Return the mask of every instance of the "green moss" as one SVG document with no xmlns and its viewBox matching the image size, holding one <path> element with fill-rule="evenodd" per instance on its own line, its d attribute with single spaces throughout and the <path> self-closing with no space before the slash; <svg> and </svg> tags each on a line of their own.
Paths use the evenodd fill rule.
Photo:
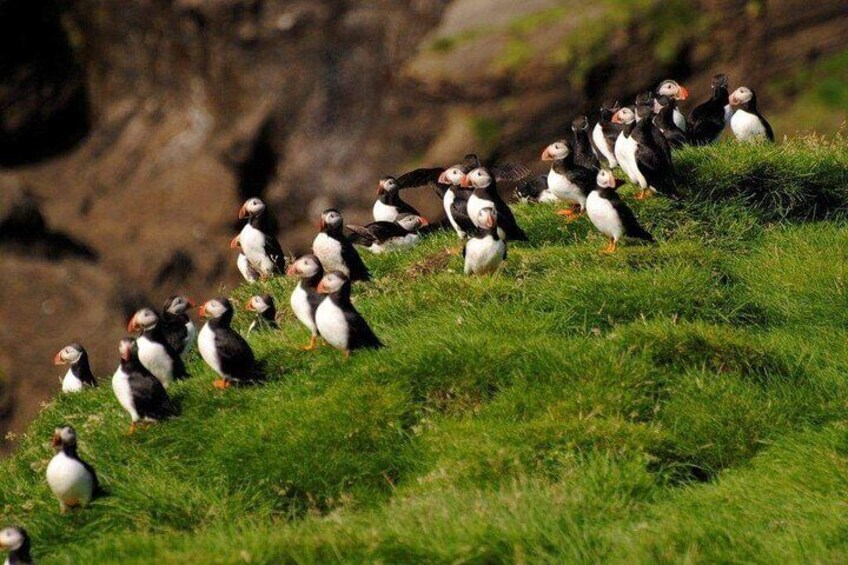
<svg viewBox="0 0 848 565">
<path fill-rule="evenodd" d="M 483 153 L 487 152 L 494 148 L 500 140 L 501 136 L 501 127 L 499 123 L 492 118 L 478 116 L 471 118 L 471 125 L 473 133 L 478 145 Z"/>
</svg>

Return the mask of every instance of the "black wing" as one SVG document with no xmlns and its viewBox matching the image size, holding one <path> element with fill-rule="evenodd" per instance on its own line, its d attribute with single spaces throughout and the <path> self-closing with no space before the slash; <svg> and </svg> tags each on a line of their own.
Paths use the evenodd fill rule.
<svg viewBox="0 0 848 565">
<path fill-rule="evenodd" d="M 102 496 L 108 493 L 106 491 L 102 486 L 96 473 L 93 467 L 86 461 L 78 457 L 78 460 L 83 467 L 90 473 L 93 479 L 93 490 L 92 488 L 93 497 Z"/>
<path fill-rule="evenodd" d="M 362 245 L 369 245 L 375 242 L 381 243 L 393 238 L 406 236 L 409 233 L 404 228 L 395 222 L 377 221 L 379 222 L 373 222 L 364 227 L 352 225 L 345 226 L 360 239 Z M 356 241 L 351 238 L 352 243 L 360 243 Z"/>
<path fill-rule="evenodd" d="M 606 195 L 612 206 L 618 214 L 623 226 L 625 230 L 625 234 L 629 237 L 641 239 L 654 243 L 654 237 L 641 226 L 632 211 L 621 199 L 614 191 L 610 190 Z"/>
<path fill-rule="evenodd" d="M 529 179 L 517 187 L 515 191 L 516 197 L 521 200 L 532 201 L 538 201 L 538 200 L 543 192 L 548 189 L 548 174 L 540 174 Z"/>
<path fill-rule="evenodd" d="M 592 169 L 581 166 L 574 166 L 566 171 L 565 175 L 568 180 L 580 188 L 585 197 L 594 189 L 597 184 L 597 170 Z"/>
<path fill-rule="evenodd" d="M 264 250 L 266 254 L 272 262 L 274 266 L 274 270 L 275 274 L 283 274 L 285 271 L 285 256 L 282 247 L 275 237 L 266 233 L 264 239 Z"/>
<path fill-rule="evenodd" d="M 344 227 L 352 233 L 348 240 L 352 243 L 365 246 L 371 246 L 376 240 L 367 227 L 349 224 Z"/>
<path fill-rule="evenodd" d="M 402 213 L 406 213 L 420 216 L 420 213 L 413 207 L 404 201 L 398 198 L 393 204 L 397 209 L 399 214 Z"/>
<path fill-rule="evenodd" d="M 359 254 L 350 241 L 345 238 L 341 243 L 342 248 L 341 253 L 342 259 L 349 270 L 349 277 L 351 281 L 369 281 L 371 278 L 370 273 Z"/>
<path fill-rule="evenodd" d="M 498 226 L 504 230 L 507 239 L 511 241 L 528 241 L 527 235 L 519 225 L 507 203 L 499 198 L 495 202 L 495 206 L 498 216 Z"/>
<path fill-rule="evenodd" d="M 456 223 L 462 231 L 469 235 L 473 235 L 477 230 L 476 226 L 469 216 L 467 207 L 468 203 L 467 199 L 457 197 L 453 202 L 450 209 L 451 215 Z"/>
<path fill-rule="evenodd" d="M 344 311 L 346 320 L 350 329 L 350 336 L 348 346 L 349 351 L 364 348 L 372 348 L 374 349 L 383 347 L 382 343 L 361 315 L 354 308 L 346 308 Z"/>
<path fill-rule="evenodd" d="M 710 100 L 694 108 L 690 115 L 689 140 L 696 145 L 706 145 L 714 142 L 721 133 L 725 126 L 725 114 L 724 105 L 711 98 Z"/>
<path fill-rule="evenodd" d="M 405 173 L 396 179 L 397 183 L 398 189 L 402 189 L 416 187 L 438 182 L 438 178 L 446 169 L 437 167 L 435 168 L 419 168 Z"/>
<path fill-rule="evenodd" d="M 774 139 L 774 134 L 772 129 L 769 123 L 762 115 L 758 113 L 758 116 L 766 130 L 766 135 L 769 141 L 773 142 L 775 138 Z"/>
<path fill-rule="evenodd" d="M 134 396 L 133 400 L 137 411 L 140 416 L 158 420 L 177 415 L 177 410 L 160 381 L 150 374 L 134 374 L 129 377 L 132 379 L 131 386 Z"/>
<path fill-rule="evenodd" d="M 230 328 L 220 328 L 215 333 L 215 345 L 222 371 L 233 379 L 239 381 L 254 381 L 264 377 L 261 368 L 257 362 L 250 346 L 239 334 Z"/>
<path fill-rule="evenodd" d="M 163 328 L 165 340 L 174 351 L 181 354 L 185 347 L 188 336 L 188 330 L 185 322 L 179 319 L 163 321 Z"/>
<path fill-rule="evenodd" d="M 650 186 L 654 187 L 659 192 L 668 196 L 676 197 L 677 195 L 672 182 L 673 175 L 671 162 L 666 157 L 661 150 L 654 150 L 641 144 L 637 147 L 636 154 L 636 159 L 639 170 L 644 176 Z"/>
<path fill-rule="evenodd" d="M 497 181 L 518 181 L 530 175 L 531 171 L 524 165 L 515 163 L 502 163 L 491 167 L 490 167 L 489 171 Z"/>
</svg>

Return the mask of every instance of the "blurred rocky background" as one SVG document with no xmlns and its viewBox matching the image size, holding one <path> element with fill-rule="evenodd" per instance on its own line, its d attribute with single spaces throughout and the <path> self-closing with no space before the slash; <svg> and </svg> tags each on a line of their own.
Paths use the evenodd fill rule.
<svg viewBox="0 0 848 565">
<path fill-rule="evenodd" d="M 692 92 L 688 107 L 707 96 L 712 73 L 728 72 L 732 88 L 743 83 L 758 90 L 761 110 L 771 119 L 778 136 L 809 130 L 832 134 L 842 127 L 848 106 L 848 11 L 844 0 L 581 0 L 0 0 L 0 375 L 0 432 L 22 429 L 41 403 L 56 393 L 63 370 L 50 364 L 54 353 L 73 340 L 88 347 L 96 375 L 105 380 L 116 367 L 116 345 L 130 312 L 143 302 L 158 306 L 175 291 L 201 299 L 239 282 L 229 243 L 241 201 L 256 194 L 267 200 L 278 219 L 283 247 L 296 252 L 307 248 L 318 211 L 331 204 L 342 208 L 351 220 L 366 220 L 378 177 L 417 166 L 453 163 L 468 151 L 536 163 L 541 146 L 562 135 L 574 115 L 593 111 L 603 101 L 625 100 L 666 78 L 674 77 Z M 435 216 L 439 206 L 425 188 L 408 198 Z"/>
</svg>

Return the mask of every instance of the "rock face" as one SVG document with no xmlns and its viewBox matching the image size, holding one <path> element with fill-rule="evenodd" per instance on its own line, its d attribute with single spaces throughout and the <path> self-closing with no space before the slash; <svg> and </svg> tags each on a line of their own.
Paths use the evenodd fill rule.
<svg viewBox="0 0 848 565">
<path fill-rule="evenodd" d="M 67 342 L 78 340 L 89 348 L 97 375 L 105 378 L 116 364 L 115 348 L 129 312 L 145 301 L 157 307 L 170 294 L 181 291 L 200 299 L 238 281 L 228 243 L 240 201 L 255 194 L 267 199 L 279 222 L 284 249 L 304 250 L 316 212 L 330 204 L 349 210 L 351 218 L 362 218 L 378 177 L 417 165 L 453 162 L 469 150 L 535 161 L 539 146 L 561 135 L 574 115 L 594 109 L 601 101 L 629 97 L 671 75 L 686 82 L 696 100 L 705 96 L 711 74 L 720 70 L 756 86 L 844 47 L 848 21 L 842 0 L 820 2 L 723 0 L 591 3 L 562 0 L 372 0 L 172 0 L 76 0 L 68 3 L 10 0 L 0 5 L 0 183 L 4 194 L 0 216 L 0 358 L 13 395 L 12 428 L 20 429 L 37 405 L 57 388 L 50 356 Z M 423 191 L 410 198 L 433 213 L 440 207 Z M 764 94 L 762 104 L 779 105 Z"/>
</svg>

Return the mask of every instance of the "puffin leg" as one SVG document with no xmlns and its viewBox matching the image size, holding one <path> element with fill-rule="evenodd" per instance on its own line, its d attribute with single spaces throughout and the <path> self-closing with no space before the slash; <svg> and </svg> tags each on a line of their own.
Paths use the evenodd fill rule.
<svg viewBox="0 0 848 565">
<path fill-rule="evenodd" d="M 615 239 L 614 238 L 610 238 L 608 243 L 606 247 L 602 250 L 602 253 L 609 254 L 613 253 L 616 249 L 616 245 L 617 243 Z"/>
<path fill-rule="evenodd" d="M 68 507 L 64 502 L 60 501 L 60 513 L 61 515 L 65 515 L 67 513 L 68 509 Z"/>
<path fill-rule="evenodd" d="M 644 200 L 648 198 L 651 194 L 651 193 L 649 189 L 644 189 L 640 191 L 640 192 L 636 194 L 634 198 L 637 200 Z"/>
<path fill-rule="evenodd" d="M 230 381 L 223 379 L 216 379 L 213 383 L 213 387 L 219 389 L 226 389 L 231 387 L 231 385 Z"/>
<path fill-rule="evenodd" d="M 311 351 L 317 348 L 317 336 L 312 334 L 309 344 L 300 348 L 304 351 Z"/>
<path fill-rule="evenodd" d="M 131 424 L 128 432 L 127 435 L 132 435 L 137 431 L 138 427 L 137 421 L 136 423 L 134 420 Z"/>
<path fill-rule="evenodd" d="M 350 350 L 346 350 L 348 349 L 344 350 L 343 357 L 346 361 L 347 360 L 350 358 Z"/>
</svg>

